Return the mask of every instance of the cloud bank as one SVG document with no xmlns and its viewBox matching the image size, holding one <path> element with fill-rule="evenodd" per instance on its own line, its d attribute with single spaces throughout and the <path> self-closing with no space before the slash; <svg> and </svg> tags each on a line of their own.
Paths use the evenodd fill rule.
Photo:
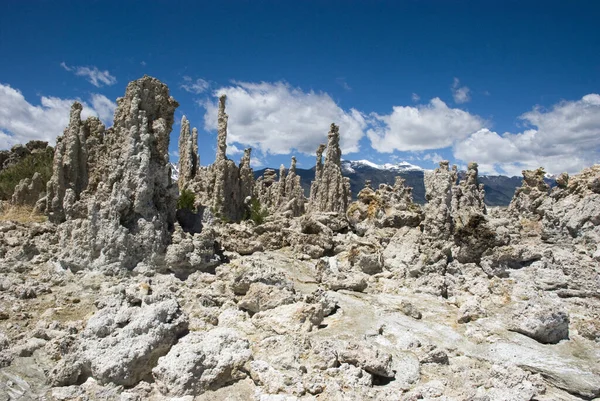
<svg viewBox="0 0 600 401">
<path fill-rule="evenodd" d="M 564 171 L 573 173 L 600 161 L 600 94 L 589 94 L 576 101 L 562 101 L 548 110 L 536 107 L 518 117 L 528 129 L 515 134 L 508 132 L 501 135 L 487 129 L 479 130 L 454 146 L 454 157 L 465 161 L 472 160 L 480 162 L 482 172 L 493 174 L 503 172 L 510 175 L 520 175 L 522 169 L 531 169 L 543 166 L 548 173 L 557 174 Z"/>
<path fill-rule="evenodd" d="M 62 134 L 64 128 L 68 125 L 70 108 L 73 102 L 79 99 L 65 99 L 42 96 L 40 100 L 40 105 L 34 105 L 28 102 L 20 91 L 4 84 L 0 84 L 0 149 L 7 149 L 18 143 L 25 143 L 34 139 L 47 141 L 54 145 L 57 136 Z M 91 116 L 97 116 L 107 125 L 111 125 L 116 104 L 101 94 L 91 94 L 90 104 L 83 102 L 82 119 Z"/>
<path fill-rule="evenodd" d="M 231 86 L 223 87 L 216 90 L 213 95 L 227 94 L 227 112 L 229 116 L 228 133 L 228 141 L 259 149 L 264 154 L 288 154 L 294 150 L 306 154 L 313 154 L 320 143 L 326 143 L 329 127 L 332 122 L 340 125 L 341 145 L 343 152 L 347 154 L 359 151 L 359 141 L 363 137 L 366 124 L 363 114 L 355 109 L 345 110 L 338 106 L 327 93 L 313 91 L 307 92 L 283 82 L 267 83 L 234 82 Z M 217 105 L 215 100 L 200 102 L 206 109 L 204 120 L 205 130 L 215 130 L 217 125 Z"/>
</svg>

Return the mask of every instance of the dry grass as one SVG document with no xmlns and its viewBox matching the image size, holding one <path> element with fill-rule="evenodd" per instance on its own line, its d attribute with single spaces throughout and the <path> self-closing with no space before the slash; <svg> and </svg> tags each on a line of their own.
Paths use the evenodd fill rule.
<svg viewBox="0 0 600 401">
<path fill-rule="evenodd" d="M 21 223 L 39 223 L 47 221 L 47 217 L 41 214 L 34 211 L 32 206 L 25 206 L 9 205 L 0 212 L 0 221 L 11 221 Z"/>
</svg>

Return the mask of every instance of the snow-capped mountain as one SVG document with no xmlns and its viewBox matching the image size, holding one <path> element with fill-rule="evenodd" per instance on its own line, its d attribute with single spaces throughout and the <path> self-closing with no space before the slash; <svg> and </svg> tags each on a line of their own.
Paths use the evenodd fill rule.
<svg viewBox="0 0 600 401">
<path fill-rule="evenodd" d="M 372 162 L 368 160 L 363 160 L 354 161 L 348 160 L 342 160 L 341 165 L 343 173 L 350 174 L 356 173 L 357 169 L 372 169 L 389 171 L 394 172 L 398 172 L 419 171 L 423 173 L 424 169 L 418 166 L 409 163 L 405 161 L 397 163 L 393 163 L 377 164 Z"/>
</svg>

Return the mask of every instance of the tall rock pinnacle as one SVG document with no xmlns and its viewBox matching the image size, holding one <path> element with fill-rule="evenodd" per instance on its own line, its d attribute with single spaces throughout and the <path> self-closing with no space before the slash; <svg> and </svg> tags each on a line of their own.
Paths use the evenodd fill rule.
<svg viewBox="0 0 600 401">
<path fill-rule="evenodd" d="M 325 163 L 322 165 L 322 154 L 325 146 L 321 144 L 317 150 L 317 161 L 315 179 L 311 186 L 311 193 L 310 198 L 311 210 L 325 212 L 330 212 L 345 213 L 350 199 L 351 199 L 349 185 L 342 175 L 341 170 L 341 150 L 339 146 L 339 127 L 332 123 L 328 135 L 328 143 Z"/>
</svg>

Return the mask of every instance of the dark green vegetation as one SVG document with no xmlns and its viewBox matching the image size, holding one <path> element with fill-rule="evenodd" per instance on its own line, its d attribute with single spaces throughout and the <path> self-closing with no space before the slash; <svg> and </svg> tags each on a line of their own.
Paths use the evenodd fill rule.
<svg viewBox="0 0 600 401">
<path fill-rule="evenodd" d="M 32 153 L 26 156 L 15 164 L 8 166 L 0 171 L 0 200 L 7 200 L 11 199 L 13 193 L 16 185 L 23 179 L 28 178 L 32 178 L 35 172 L 40 173 L 45 183 L 52 177 L 53 153 L 52 148 L 47 148 L 47 150 L 39 152 Z"/>
<path fill-rule="evenodd" d="M 185 189 L 181 191 L 181 192 L 176 205 L 177 209 L 180 210 L 184 209 L 193 212 L 194 210 L 195 195 L 192 191 Z"/>
<path fill-rule="evenodd" d="M 260 225 L 264 222 L 268 214 L 267 210 L 263 208 L 259 200 L 253 197 L 250 204 L 250 208 L 246 216 L 245 220 L 252 220 L 255 224 Z"/>
</svg>

